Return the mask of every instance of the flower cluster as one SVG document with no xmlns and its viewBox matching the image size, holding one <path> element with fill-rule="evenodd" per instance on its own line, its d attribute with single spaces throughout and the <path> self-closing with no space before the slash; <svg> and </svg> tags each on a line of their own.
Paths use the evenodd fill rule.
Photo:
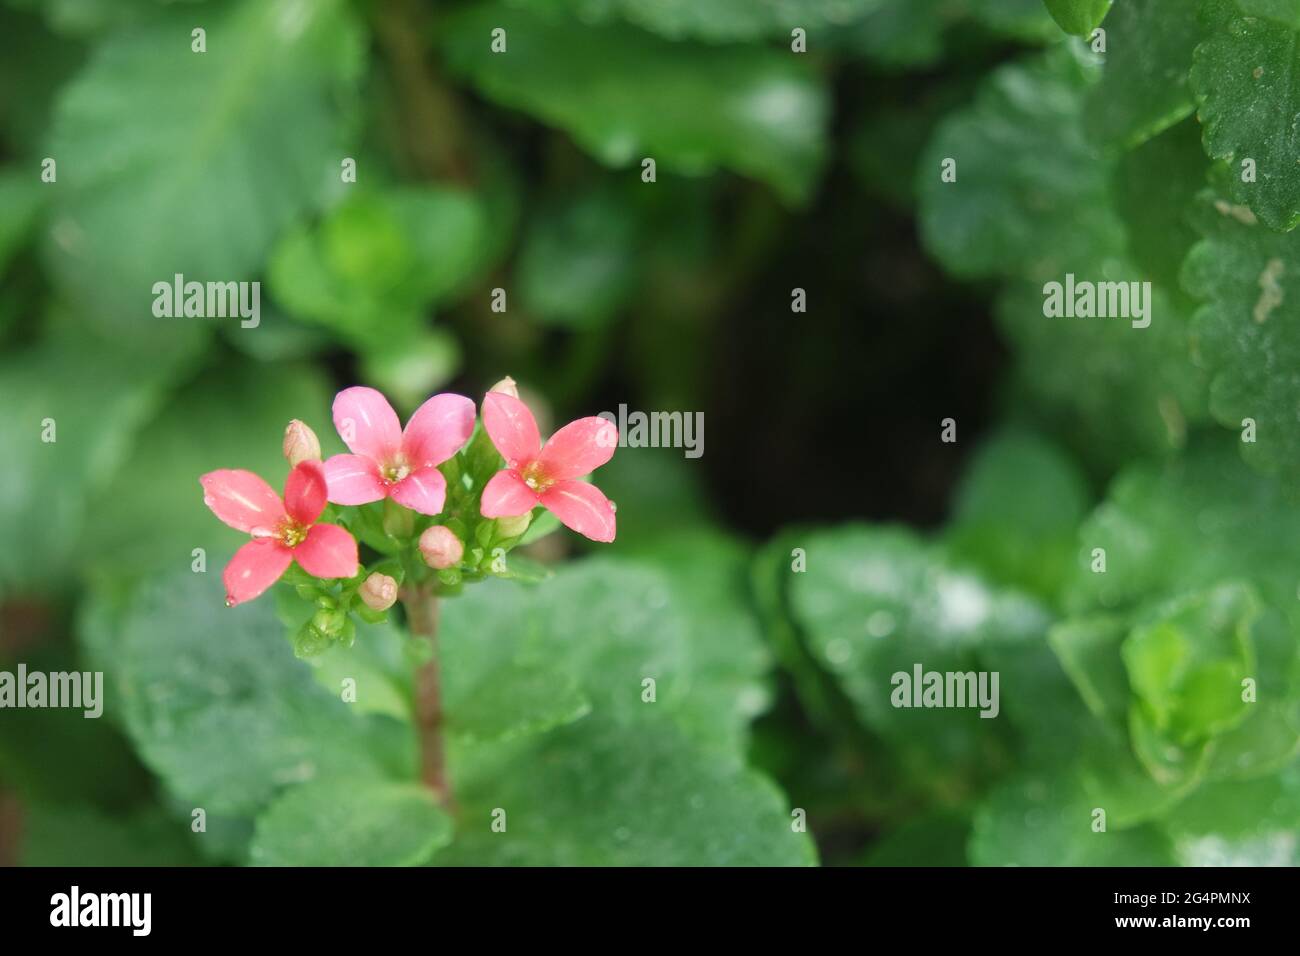
<svg viewBox="0 0 1300 956">
<path fill-rule="evenodd" d="M 200 477 L 205 503 L 222 522 L 252 537 L 236 553 L 222 574 L 228 606 L 255 599 L 283 577 L 319 606 L 311 632 L 331 640 L 347 632 L 351 610 L 372 621 L 395 603 L 401 581 L 433 582 L 446 589 L 505 570 L 504 553 L 521 541 L 538 506 L 550 512 L 558 522 L 594 541 L 609 542 L 615 537 L 615 507 L 597 488 L 579 479 L 611 459 L 618 442 L 616 426 L 596 416 L 566 424 L 543 445 L 533 413 L 519 398 L 512 380 L 506 379 L 485 396 L 479 429 L 472 400 L 449 392 L 430 397 L 403 426 L 385 396 L 370 387 L 352 387 L 339 392 L 333 403 L 332 420 L 348 452 L 322 460 L 318 437 L 301 420 L 288 423 L 282 448 L 291 468 L 281 498 L 263 478 L 246 470 L 217 470 Z M 380 556 L 370 570 L 361 565 L 358 541 Z"/>
</svg>

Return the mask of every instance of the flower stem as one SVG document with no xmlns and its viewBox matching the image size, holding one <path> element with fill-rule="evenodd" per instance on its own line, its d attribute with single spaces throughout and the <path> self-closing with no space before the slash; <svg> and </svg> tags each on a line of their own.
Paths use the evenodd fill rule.
<svg viewBox="0 0 1300 956">
<path fill-rule="evenodd" d="M 422 782 L 432 790 L 441 805 L 450 812 L 454 810 L 454 799 L 450 780 L 447 774 L 445 749 L 442 729 L 443 721 L 438 650 L 437 646 L 438 612 L 437 596 L 430 584 L 403 588 L 400 595 L 412 636 L 429 642 L 429 655 L 416 669 L 414 677 L 414 699 L 415 723 L 420 745 Z"/>
</svg>

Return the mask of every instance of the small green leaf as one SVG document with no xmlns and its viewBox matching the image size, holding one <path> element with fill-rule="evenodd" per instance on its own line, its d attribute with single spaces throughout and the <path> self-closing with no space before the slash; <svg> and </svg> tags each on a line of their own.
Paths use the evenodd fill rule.
<svg viewBox="0 0 1300 956">
<path fill-rule="evenodd" d="M 452 819 L 439 808 L 431 792 L 419 785 L 348 778 L 320 779 L 290 788 L 258 817 L 249 859 L 256 866 L 416 866 L 427 862 L 436 851 L 451 841 Z"/>
<path fill-rule="evenodd" d="M 1044 0 L 1047 9 L 1055 21 L 1065 32 L 1079 36 L 1087 36 L 1102 23 L 1111 7 L 1112 0 Z"/>
<path fill-rule="evenodd" d="M 295 315 L 327 326 L 345 341 L 369 355 L 379 338 L 403 345 L 422 327 L 425 308 L 457 292 L 484 262 L 486 217 L 475 194 L 442 186 L 427 185 L 370 189 L 353 193 L 315 228 L 300 227 L 288 233 L 275 248 L 269 264 L 270 287 L 278 300 Z"/>
</svg>

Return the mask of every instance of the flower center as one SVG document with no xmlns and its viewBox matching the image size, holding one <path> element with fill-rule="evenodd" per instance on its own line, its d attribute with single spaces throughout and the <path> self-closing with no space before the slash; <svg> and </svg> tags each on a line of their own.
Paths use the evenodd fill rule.
<svg viewBox="0 0 1300 956">
<path fill-rule="evenodd" d="M 400 481 L 406 477 L 411 473 L 411 469 L 403 457 L 400 455 L 381 468 L 381 476 L 387 482 L 391 483 Z"/>
<path fill-rule="evenodd" d="M 522 470 L 521 477 L 528 488 L 538 494 L 543 493 L 555 483 L 554 479 L 548 477 L 538 463 L 534 461 L 529 464 Z"/>
<path fill-rule="evenodd" d="M 282 544 L 288 548 L 294 548 L 305 540 L 309 532 L 309 528 L 289 519 L 284 523 L 279 530 L 278 536 Z"/>
</svg>

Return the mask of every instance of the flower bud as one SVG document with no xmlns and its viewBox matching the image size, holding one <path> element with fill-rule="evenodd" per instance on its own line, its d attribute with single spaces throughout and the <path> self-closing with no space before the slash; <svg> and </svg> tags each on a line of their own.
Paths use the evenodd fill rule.
<svg viewBox="0 0 1300 956">
<path fill-rule="evenodd" d="M 375 611 L 384 611 L 392 607 L 397 598 L 398 589 L 396 581 L 390 576 L 376 572 L 370 574 L 358 590 L 358 594 L 365 605 Z"/>
<path fill-rule="evenodd" d="M 494 385 L 489 391 L 503 393 L 517 399 L 519 396 L 516 383 L 511 376 L 506 376 Z"/>
<path fill-rule="evenodd" d="M 532 512 L 528 511 L 519 516 L 503 517 L 497 519 L 498 530 L 501 538 L 514 538 L 524 534 L 531 522 Z"/>
<path fill-rule="evenodd" d="M 311 428 L 299 420 L 290 421 L 286 429 L 283 442 L 283 453 L 292 468 L 304 461 L 321 461 L 321 449 L 317 437 Z"/>
<path fill-rule="evenodd" d="M 463 542 L 446 526 L 434 526 L 425 530 L 421 535 L 419 541 L 419 548 L 426 563 L 436 569 L 445 569 L 459 565 L 464 552 Z"/>
</svg>

